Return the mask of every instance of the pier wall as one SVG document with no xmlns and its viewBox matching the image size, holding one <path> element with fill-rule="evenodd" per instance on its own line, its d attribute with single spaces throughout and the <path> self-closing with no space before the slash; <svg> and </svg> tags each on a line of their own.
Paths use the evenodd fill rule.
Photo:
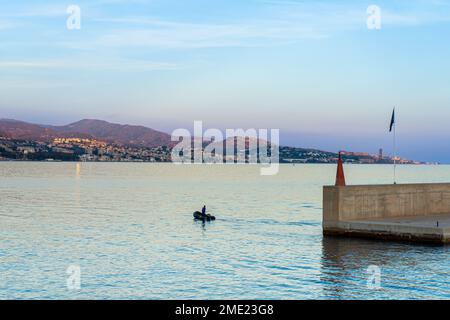
<svg viewBox="0 0 450 320">
<path fill-rule="evenodd" d="M 443 183 L 441 184 L 408 184 L 386 185 L 337 186 L 325 186 L 323 190 L 323 223 L 332 222 L 358 220 L 370 220 L 403 217 L 423 217 L 450 214 L 450 183 Z"/>
</svg>

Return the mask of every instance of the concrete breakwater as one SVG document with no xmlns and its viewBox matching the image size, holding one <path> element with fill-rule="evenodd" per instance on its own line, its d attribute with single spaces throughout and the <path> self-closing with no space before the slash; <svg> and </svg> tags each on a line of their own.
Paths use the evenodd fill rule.
<svg viewBox="0 0 450 320">
<path fill-rule="evenodd" d="M 368 237 L 382 239 L 402 240 L 437 243 L 441 244 L 450 243 L 450 184 L 445 183 L 437 184 L 410 184 L 376 185 L 346 186 L 325 186 L 323 190 L 323 235 L 335 235 Z"/>
</svg>

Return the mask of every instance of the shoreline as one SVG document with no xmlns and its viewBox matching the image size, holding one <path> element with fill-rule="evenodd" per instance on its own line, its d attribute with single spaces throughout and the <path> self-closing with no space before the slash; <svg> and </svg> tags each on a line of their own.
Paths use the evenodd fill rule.
<svg viewBox="0 0 450 320">
<path fill-rule="evenodd" d="M 168 161 L 89 161 L 57 160 L 29 160 L 7 159 L 0 159 L 0 163 L 15 162 L 40 163 L 139 163 L 162 164 L 164 163 L 169 164 L 175 164 L 174 162 Z M 420 166 L 449 166 L 450 163 L 419 163 L 415 164 L 397 164 L 398 167 L 413 166 L 413 167 Z M 335 166 L 337 163 L 294 163 L 280 162 L 279 165 L 290 166 L 318 165 L 331 165 Z M 393 164 L 379 163 L 344 163 L 344 165 L 349 166 L 393 166 Z M 201 164 L 208 165 L 266 165 L 259 163 L 222 163 L 218 162 L 214 163 L 209 163 L 205 162 Z M 188 165 L 200 165 L 200 163 L 182 163 Z"/>
</svg>

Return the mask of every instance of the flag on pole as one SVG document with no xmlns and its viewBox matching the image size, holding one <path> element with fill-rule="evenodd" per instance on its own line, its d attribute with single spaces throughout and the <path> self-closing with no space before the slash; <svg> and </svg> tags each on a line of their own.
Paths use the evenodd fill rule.
<svg viewBox="0 0 450 320">
<path fill-rule="evenodd" d="M 390 132 L 394 131 L 393 138 L 393 149 L 394 157 L 393 155 L 394 169 L 394 184 L 396 184 L 396 166 L 397 162 L 396 145 L 396 127 L 395 106 L 392 113 L 392 114 L 389 131 Z"/>
<path fill-rule="evenodd" d="M 393 110 L 391 119 L 389 132 L 392 132 L 394 124 L 395 124 L 395 107 Z"/>
</svg>

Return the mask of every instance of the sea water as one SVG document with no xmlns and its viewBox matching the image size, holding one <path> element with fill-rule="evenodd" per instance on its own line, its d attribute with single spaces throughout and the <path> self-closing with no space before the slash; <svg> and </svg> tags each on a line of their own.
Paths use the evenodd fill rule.
<svg viewBox="0 0 450 320">
<path fill-rule="evenodd" d="M 185 165 L 138 163 L 82 163 L 0 162 L 0 299 L 295 299 L 450 299 L 450 247 L 367 240 L 322 237 L 322 186 L 334 183 L 335 165 L 281 165 L 279 173 L 273 176 L 261 176 L 258 165 Z M 450 182 L 450 166 L 400 166 L 397 171 L 399 183 L 422 182 Z M 345 167 L 348 184 L 392 183 L 392 165 L 350 165 Z M 204 224 L 193 220 L 192 212 L 200 209 L 205 204 L 208 212 L 216 216 L 216 221 Z M 379 271 L 376 275 L 380 285 L 373 286 L 373 270 Z"/>
</svg>

